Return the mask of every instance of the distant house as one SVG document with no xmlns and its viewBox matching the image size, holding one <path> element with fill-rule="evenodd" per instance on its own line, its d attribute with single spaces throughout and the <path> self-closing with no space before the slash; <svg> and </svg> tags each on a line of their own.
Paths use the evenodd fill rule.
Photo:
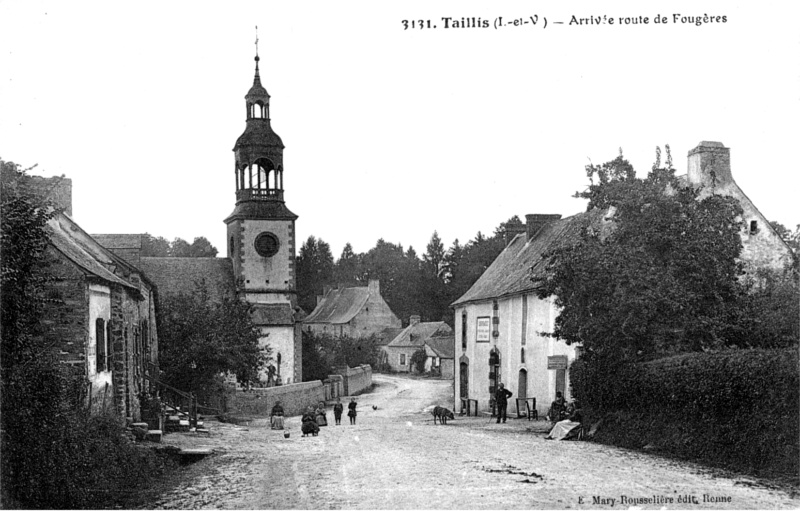
<svg viewBox="0 0 800 511">
<path fill-rule="evenodd" d="M 303 321 L 303 330 L 317 334 L 329 334 L 335 336 L 366 337 L 380 333 L 387 328 L 401 328 L 401 321 L 391 310 L 381 295 L 379 281 L 371 279 L 366 287 L 333 288 L 325 287 L 323 295 L 317 298 L 317 306 Z"/>
<path fill-rule="evenodd" d="M 452 330 L 446 333 L 440 331 L 426 341 L 424 346 L 428 358 L 425 364 L 425 370 L 439 374 L 444 379 L 454 379 L 454 372 L 455 338 Z"/>
<path fill-rule="evenodd" d="M 392 370 L 398 372 L 414 372 L 411 363 L 411 356 L 420 349 L 426 350 L 425 346 L 432 338 L 452 333 L 452 329 L 444 322 L 420 322 L 420 316 L 415 315 L 410 317 L 409 326 L 404 329 L 382 349 L 387 353 L 388 363 Z"/>
<path fill-rule="evenodd" d="M 87 405 L 93 413 L 113 411 L 120 416 L 141 420 L 140 396 L 150 389 L 147 377 L 158 373 L 158 338 L 155 311 L 156 287 L 141 270 L 105 248 L 82 229 L 67 214 L 59 213 L 46 224 L 49 237 L 46 272 L 55 279 L 45 283 L 48 299 L 43 305 L 42 324 L 45 328 L 43 335 L 58 351 L 61 361 L 85 376 L 87 383 Z M 71 182 L 69 188 L 57 200 L 71 201 Z M 71 212 L 71 203 L 64 211 Z"/>
<path fill-rule="evenodd" d="M 458 376 L 455 380 L 455 406 L 460 407 L 460 398 L 476 399 L 480 409 L 488 410 L 498 383 L 503 382 L 516 398 L 535 398 L 539 414 L 545 414 L 557 392 L 563 392 L 566 398 L 570 399 L 569 366 L 580 354 L 582 347 L 574 345 L 570 346 L 545 334 L 554 330 L 554 322 L 559 313 L 552 297 L 538 299 L 536 285 L 531 277 L 544 277 L 546 269 L 542 255 L 558 247 L 574 243 L 579 239 L 579 231 L 585 220 L 602 231 L 611 227 L 610 212 L 593 210 L 566 218 L 546 214 L 526 215 L 526 225 L 507 233 L 507 246 L 468 291 L 451 305 L 455 310 L 455 336 L 458 359 Z M 718 142 L 702 142 L 688 154 L 688 174 L 679 178 L 687 186 L 702 187 L 701 196 L 712 193 L 736 198 L 742 207 L 744 228 L 740 233 L 743 248 L 740 258 L 748 268 L 785 268 L 792 263 L 792 251 L 775 232 L 766 219 L 733 180 L 731 174 L 729 149 Z"/>
<path fill-rule="evenodd" d="M 377 354 L 376 367 L 382 370 L 384 370 L 389 367 L 388 352 L 385 348 L 388 344 L 404 330 L 402 327 L 387 327 L 376 334 L 376 346 L 378 347 Z"/>
</svg>

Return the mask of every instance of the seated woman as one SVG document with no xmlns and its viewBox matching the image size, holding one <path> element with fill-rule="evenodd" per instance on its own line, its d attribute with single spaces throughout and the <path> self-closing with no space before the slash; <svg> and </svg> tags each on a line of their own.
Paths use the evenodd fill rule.
<svg viewBox="0 0 800 511">
<path fill-rule="evenodd" d="M 551 404 L 551 406 L 547 416 L 550 421 L 555 422 L 566 419 L 566 402 L 561 392 L 559 390 L 556 394 L 556 398 Z"/>
<path fill-rule="evenodd" d="M 316 416 L 316 422 L 318 426 L 327 426 L 327 422 L 325 404 L 324 402 L 320 402 L 315 412 Z"/>
<path fill-rule="evenodd" d="M 314 409 L 312 406 L 308 406 L 307 410 L 303 415 L 301 420 L 302 420 L 301 430 L 304 436 L 307 436 L 310 432 L 313 436 L 317 436 L 319 431 L 319 427 L 316 422 L 316 414 Z"/>
<path fill-rule="evenodd" d="M 567 418 L 556 423 L 551 430 L 546 439 L 565 440 L 581 437 L 582 429 L 581 420 L 582 422 L 582 415 L 578 401 L 573 401 L 566 409 Z"/>
<path fill-rule="evenodd" d="M 281 430 L 284 429 L 284 410 L 282 406 L 280 401 L 277 401 L 273 407 L 270 414 L 271 429 Z"/>
</svg>

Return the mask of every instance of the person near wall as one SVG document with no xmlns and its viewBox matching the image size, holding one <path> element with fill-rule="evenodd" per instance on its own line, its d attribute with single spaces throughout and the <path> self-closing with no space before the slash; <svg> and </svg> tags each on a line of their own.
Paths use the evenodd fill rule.
<svg viewBox="0 0 800 511">
<path fill-rule="evenodd" d="M 316 437 L 319 431 L 319 427 L 316 421 L 316 415 L 315 410 L 313 406 L 308 406 L 307 410 L 303 415 L 301 420 L 302 422 L 301 429 L 303 436 L 308 436 L 306 435 L 311 434 Z"/>
<path fill-rule="evenodd" d="M 341 425 L 341 419 L 344 408 L 340 398 L 337 398 L 337 402 L 334 404 L 333 411 L 336 425 Z"/>
<path fill-rule="evenodd" d="M 507 414 L 508 398 L 512 396 L 512 392 L 506 390 L 502 382 L 498 384 L 498 388 L 495 394 L 495 402 L 497 409 L 497 422 L 499 425 L 502 417 L 502 422 L 505 423 L 507 418 Z"/>
<path fill-rule="evenodd" d="M 566 440 L 574 438 L 582 438 L 582 415 L 579 403 L 575 400 L 567 406 L 566 411 L 567 418 L 556 423 L 551 430 L 546 439 L 561 440 Z"/>
<path fill-rule="evenodd" d="M 348 417 L 350 418 L 350 422 L 351 426 L 356 424 L 356 419 L 357 413 L 356 411 L 357 403 L 354 398 L 350 398 L 352 399 L 348 405 Z"/>
<path fill-rule="evenodd" d="M 327 421 L 325 403 L 321 401 L 315 411 L 317 425 L 321 427 L 328 425 Z"/>
<path fill-rule="evenodd" d="M 567 416 L 566 407 L 567 409 L 566 402 L 560 390 L 556 394 L 556 399 L 552 402 L 548 415 L 549 420 L 553 422 L 564 420 Z"/>
<path fill-rule="evenodd" d="M 271 428 L 276 430 L 280 430 L 284 429 L 284 410 L 280 401 L 277 401 L 273 407 L 271 411 L 270 416 Z"/>
</svg>

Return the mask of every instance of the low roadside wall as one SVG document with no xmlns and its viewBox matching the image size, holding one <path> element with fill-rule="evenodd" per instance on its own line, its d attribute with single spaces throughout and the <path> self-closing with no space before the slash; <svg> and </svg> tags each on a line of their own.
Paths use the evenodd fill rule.
<svg viewBox="0 0 800 511">
<path fill-rule="evenodd" d="M 354 368 L 344 367 L 339 367 L 335 368 L 335 372 L 343 377 L 343 389 L 344 395 L 350 396 L 355 395 L 368 389 L 372 386 L 372 370 L 370 365 L 364 364 Z"/>
<path fill-rule="evenodd" d="M 309 405 L 316 406 L 321 401 L 326 400 L 326 388 L 320 380 L 310 382 L 297 383 L 274 387 L 245 390 L 239 389 L 231 391 L 227 397 L 226 406 L 226 413 L 234 415 L 257 416 L 269 416 L 272 408 L 277 401 L 281 402 L 286 416 L 301 415 Z"/>
</svg>

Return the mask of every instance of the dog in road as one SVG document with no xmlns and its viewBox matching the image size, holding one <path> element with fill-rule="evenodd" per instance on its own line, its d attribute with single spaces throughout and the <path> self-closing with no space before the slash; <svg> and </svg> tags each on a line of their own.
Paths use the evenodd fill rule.
<svg viewBox="0 0 800 511">
<path fill-rule="evenodd" d="M 448 409 L 440 406 L 435 406 L 432 412 L 434 419 L 434 424 L 436 424 L 438 418 L 440 424 L 447 425 L 447 419 L 454 420 L 454 413 Z"/>
</svg>

